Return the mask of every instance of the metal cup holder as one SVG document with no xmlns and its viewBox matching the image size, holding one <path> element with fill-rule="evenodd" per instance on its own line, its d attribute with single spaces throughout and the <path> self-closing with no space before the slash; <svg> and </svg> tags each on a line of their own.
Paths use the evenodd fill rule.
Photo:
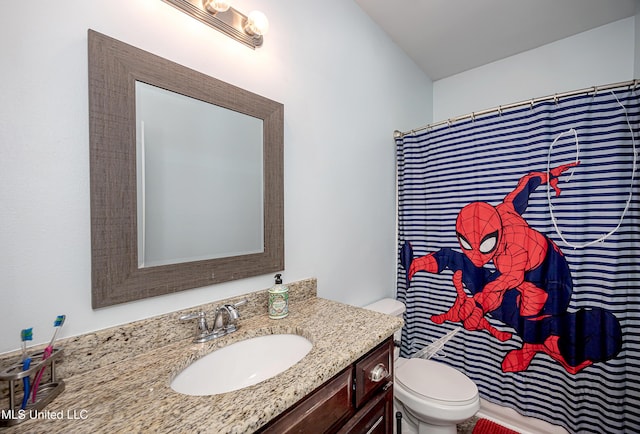
<svg viewBox="0 0 640 434">
<path fill-rule="evenodd" d="M 63 353 L 63 349 L 54 349 L 50 357 L 42 361 L 42 350 L 31 355 L 32 362 L 30 368 L 26 370 L 22 371 L 22 362 L 17 362 L 6 368 L 0 371 L 0 381 L 7 381 L 9 384 L 9 408 L 0 412 L 0 427 L 12 426 L 29 419 L 29 417 L 24 417 L 32 412 L 42 410 L 58 395 L 65 389 L 65 382 L 56 378 L 56 362 L 62 358 Z M 29 377 L 32 384 L 40 369 L 46 369 L 42 376 L 48 382 L 41 382 L 38 388 L 36 401 L 32 402 L 31 396 L 29 399 L 25 409 L 21 411 L 21 399 L 17 399 L 17 395 L 24 393 L 22 385 L 22 378 Z M 47 368 L 50 372 L 47 378 Z"/>
</svg>

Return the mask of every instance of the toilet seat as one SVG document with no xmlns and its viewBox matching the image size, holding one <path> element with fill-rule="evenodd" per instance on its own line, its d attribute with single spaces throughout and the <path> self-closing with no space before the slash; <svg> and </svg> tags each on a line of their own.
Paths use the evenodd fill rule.
<svg viewBox="0 0 640 434">
<path fill-rule="evenodd" d="M 413 358 L 405 360 L 396 366 L 395 379 L 404 389 L 419 396 L 425 400 L 448 406 L 464 406 L 472 404 L 478 400 L 478 390 L 476 386 L 466 375 L 447 365 L 431 360 Z"/>
</svg>

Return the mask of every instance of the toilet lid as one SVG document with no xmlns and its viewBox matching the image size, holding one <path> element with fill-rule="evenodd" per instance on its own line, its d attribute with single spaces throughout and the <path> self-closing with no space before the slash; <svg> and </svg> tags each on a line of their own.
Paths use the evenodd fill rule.
<svg viewBox="0 0 640 434">
<path fill-rule="evenodd" d="M 436 400 L 452 403 L 460 403 L 476 399 L 478 392 L 476 385 L 465 375 L 453 368 L 438 362 L 417 358 L 409 359 L 396 369 L 395 376 L 396 381 L 401 384 L 404 388 L 422 396 L 427 399 Z"/>
</svg>

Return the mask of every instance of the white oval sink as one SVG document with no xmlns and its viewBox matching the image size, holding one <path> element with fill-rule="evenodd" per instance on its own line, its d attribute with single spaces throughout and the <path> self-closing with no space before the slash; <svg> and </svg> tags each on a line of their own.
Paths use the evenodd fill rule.
<svg viewBox="0 0 640 434">
<path fill-rule="evenodd" d="M 175 391 L 183 394 L 196 396 L 213 395 L 229 392 L 253 385 L 270 378 L 284 371 L 295 364 L 311 351 L 312 345 L 310 341 L 301 336 L 293 334 L 275 334 L 252 338 L 234 343 L 213 352 L 195 361 L 176 376 L 171 383 L 171 388 Z"/>
</svg>

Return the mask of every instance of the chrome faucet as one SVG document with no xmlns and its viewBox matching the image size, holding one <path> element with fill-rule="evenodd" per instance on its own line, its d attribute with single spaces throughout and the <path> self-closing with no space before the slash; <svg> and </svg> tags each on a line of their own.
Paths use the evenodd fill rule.
<svg viewBox="0 0 640 434">
<path fill-rule="evenodd" d="M 178 319 L 181 321 L 197 320 L 196 327 L 196 332 L 193 343 L 202 343 L 231 333 L 236 331 L 238 327 L 237 322 L 240 316 L 237 308 L 245 304 L 249 300 L 245 299 L 233 304 L 225 304 L 216 308 L 214 316 L 214 325 L 210 330 L 207 324 L 206 316 L 204 312 L 200 312 L 184 315 Z"/>
</svg>

